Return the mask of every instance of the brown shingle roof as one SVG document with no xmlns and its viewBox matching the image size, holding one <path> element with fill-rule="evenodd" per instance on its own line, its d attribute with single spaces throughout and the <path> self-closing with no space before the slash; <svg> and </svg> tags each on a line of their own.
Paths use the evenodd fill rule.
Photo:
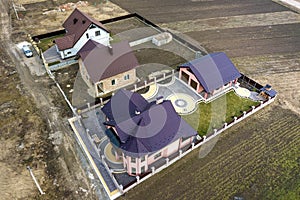
<svg viewBox="0 0 300 200">
<path fill-rule="evenodd" d="M 111 50 L 107 47 L 103 45 L 92 40 L 89 40 L 82 48 L 78 53 L 78 54 L 83 61 L 85 67 L 93 83 L 95 83 L 99 81 L 116 75 L 130 70 L 135 68 L 139 65 L 137 59 L 129 45 L 128 41 L 121 42 L 112 44 Z"/>
<path fill-rule="evenodd" d="M 63 50 L 72 48 L 75 42 L 74 43 L 75 38 L 75 34 L 70 34 L 72 35 L 66 35 L 60 38 L 57 38 L 55 41 L 55 42 L 57 45 L 59 50 Z"/>
<path fill-rule="evenodd" d="M 56 39 L 55 42 L 56 43 L 59 50 L 63 50 L 67 49 L 72 48 L 81 37 L 91 24 L 93 24 L 108 32 L 109 32 L 103 24 L 93 18 L 82 12 L 76 8 L 75 9 L 63 24 L 62 26 L 64 27 L 67 32 L 65 36 L 61 38 Z"/>
</svg>

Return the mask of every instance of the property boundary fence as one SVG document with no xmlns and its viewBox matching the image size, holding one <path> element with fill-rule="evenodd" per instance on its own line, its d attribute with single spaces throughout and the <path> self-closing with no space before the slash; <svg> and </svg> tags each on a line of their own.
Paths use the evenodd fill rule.
<svg viewBox="0 0 300 200">
<path fill-rule="evenodd" d="M 140 183 L 146 180 L 155 174 L 161 171 L 174 163 L 179 160 L 192 151 L 197 148 L 211 140 L 220 134 L 224 131 L 238 123 L 271 103 L 275 100 L 276 96 L 272 98 L 271 97 L 263 101 L 260 101 L 260 105 L 253 106 L 249 109 L 243 111 L 241 115 L 233 117 L 233 119 L 229 122 L 225 122 L 221 128 L 215 129 L 210 133 L 205 136 L 200 140 L 193 142 L 189 148 L 185 151 L 180 150 L 179 155 L 170 159 L 166 158 L 166 163 L 156 169 L 153 167 L 149 170 L 140 176 L 136 176 L 136 180 L 132 181 L 124 186 L 119 184 L 115 179 L 113 180 L 115 184 L 119 191 L 120 192 L 116 194 L 110 199 L 115 199 L 127 192 L 134 187 Z M 132 86 L 126 88 L 135 91 L 144 88 L 154 83 L 165 79 L 174 76 L 174 70 L 171 72 L 163 74 L 151 79 L 148 79 Z M 264 87 L 252 79 L 242 74 L 239 81 L 244 81 L 252 87 L 256 89 Z M 88 109 L 99 106 L 99 105 L 103 105 L 105 101 L 101 100 L 102 104 L 93 105 L 92 107 L 88 106 Z M 111 171 L 107 165 L 105 170 Z M 110 175 L 113 176 L 113 174 Z"/>
<path fill-rule="evenodd" d="M 206 136 L 201 140 L 194 142 L 189 149 L 183 152 L 180 149 L 179 155 L 174 158 L 170 160 L 166 159 L 166 163 L 160 167 L 156 169 L 153 167 L 148 171 L 140 176 L 137 176 L 135 181 L 132 182 L 123 187 L 123 186 L 118 184 L 114 178 L 113 180 L 120 192 L 118 195 L 114 196 L 114 199 L 133 188 L 140 183 L 146 180 L 155 174 L 161 171 L 174 163 L 182 158 L 193 150 L 199 147 L 207 142 L 211 140 L 232 126 L 258 111 L 271 103 L 276 99 L 273 97 L 261 102 L 258 106 L 252 106 L 251 109 L 244 111 L 241 115 L 234 117 L 232 121 L 223 124 L 222 128 L 218 129 L 214 129 L 214 131 Z M 173 69 L 171 72 L 160 75 L 151 79 L 149 78 L 132 86 L 125 88 L 129 90 L 136 91 L 142 89 L 150 85 L 161 81 L 174 76 L 175 71 Z M 104 24 L 113 22 L 134 17 L 151 26 L 163 32 L 166 31 L 161 28 L 155 24 L 136 13 L 101 21 L 100 22 Z M 64 98 L 68 105 L 71 109 L 74 115 L 79 122 L 81 124 L 77 109 L 73 107 L 53 75 L 50 68 L 55 68 L 55 65 L 48 68 L 48 64 L 44 60 L 42 54 L 40 54 L 43 60 L 46 70 L 49 75 L 53 80 L 64 97 Z M 42 39 L 65 33 L 65 29 L 56 31 L 31 37 L 33 41 L 37 42 Z M 192 49 L 196 51 L 200 51 L 204 56 L 206 53 L 200 49 L 189 42 L 183 39 L 169 31 L 168 31 L 176 40 Z M 250 78 L 242 74 L 239 80 L 244 82 L 248 84 L 252 87 L 260 90 L 263 86 L 258 83 Z M 102 106 L 109 97 L 106 99 L 98 99 L 97 103 L 101 103 Z M 105 167 L 112 177 L 111 172 L 105 162 L 103 162 Z M 89 108 L 92 108 L 88 105 L 82 108 L 84 109 Z M 100 105 L 98 104 L 92 106 L 95 107 Z"/>
<path fill-rule="evenodd" d="M 114 22 L 126 19 L 132 18 L 136 18 L 143 22 L 143 23 L 147 24 L 160 31 L 161 32 L 165 32 L 165 31 L 170 33 L 174 39 L 175 39 L 179 42 L 187 46 L 191 49 L 195 51 L 200 51 L 202 55 L 206 55 L 206 53 L 204 50 L 197 47 L 191 43 L 181 38 L 170 31 L 168 29 L 167 31 L 161 28 L 157 25 L 151 21 L 143 17 L 137 13 L 132 13 L 127 15 L 116 17 L 111 19 L 103 20 L 99 21 L 103 24 L 105 24 Z M 34 36 L 32 38 L 33 41 L 37 42 L 42 39 L 55 36 L 66 33 L 66 31 L 64 30 L 58 30 L 52 32 Z"/>
<path fill-rule="evenodd" d="M 164 80 L 171 78 L 175 75 L 175 70 L 172 70 L 172 71 L 156 76 L 153 78 L 147 78 L 146 80 L 138 82 L 136 84 L 125 87 L 126 90 L 129 90 L 134 92 L 145 88 L 151 85 Z M 103 98 L 95 98 L 95 102 L 90 102 L 85 105 L 76 108 L 82 112 L 86 112 L 86 111 L 103 105 L 110 99 L 111 95 L 108 96 Z"/>
<path fill-rule="evenodd" d="M 133 85 L 131 85 L 127 87 L 125 87 L 125 89 L 133 91 L 133 92 L 146 88 L 146 87 L 156 83 L 172 77 L 175 75 L 175 70 L 173 69 L 172 71 L 165 73 L 162 74 L 154 77 L 155 78 L 147 78 L 146 80 L 142 81 L 139 82 Z"/>
<path fill-rule="evenodd" d="M 51 71 L 55 71 L 69 66 L 73 64 L 78 63 L 78 60 L 68 60 L 64 62 L 63 62 L 53 65 L 49 66 L 49 70 Z"/>
<path fill-rule="evenodd" d="M 196 141 L 194 144 L 193 142 L 190 148 L 184 152 L 180 152 L 179 156 L 176 157 L 169 161 L 165 161 L 167 163 L 156 169 L 154 168 L 142 175 L 137 178 L 137 180 L 130 183 L 123 187 L 123 191 L 121 191 L 122 194 L 125 193 L 140 183 L 146 180 L 152 176 L 153 175 L 161 171 L 177 161 L 182 158 L 193 150 L 197 148 L 211 140 L 235 124 L 238 123 L 253 114 L 271 103 L 275 100 L 275 97 L 273 97 L 261 102 L 262 103 L 256 106 L 252 106 L 252 108 L 248 110 L 243 112 L 243 114 L 237 117 L 235 117 L 232 121 L 228 123 L 224 123 L 223 127 L 220 129 L 215 129 L 213 133 L 207 135 L 211 135 L 209 137 L 205 136 L 204 135 L 203 140 Z"/>
<path fill-rule="evenodd" d="M 254 89 L 258 89 L 258 90 L 264 87 L 262 85 L 258 83 L 254 80 L 245 75 L 241 73 L 241 77 L 239 79 L 240 82 L 244 82 L 246 83 Z"/>
</svg>

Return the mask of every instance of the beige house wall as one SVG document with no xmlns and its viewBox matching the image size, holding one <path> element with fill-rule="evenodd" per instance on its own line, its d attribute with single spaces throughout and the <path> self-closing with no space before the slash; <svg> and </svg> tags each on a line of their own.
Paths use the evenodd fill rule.
<svg viewBox="0 0 300 200">
<path fill-rule="evenodd" d="M 105 93 L 109 92 L 114 91 L 128 85 L 130 85 L 136 82 L 137 78 L 136 75 L 136 71 L 135 69 L 125 72 L 119 74 L 106 79 L 100 81 L 94 84 L 90 79 L 90 77 L 87 71 L 81 58 L 80 57 L 78 61 L 79 63 L 79 68 L 82 78 L 89 88 L 95 91 L 95 95 L 97 96 L 101 95 L 101 91 L 98 91 L 98 93 L 96 93 L 97 85 L 100 85 Z M 128 76 L 129 74 L 129 79 L 125 80 L 125 76 Z M 113 86 L 112 84 L 112 80 L 115 80 L 115 84 Z"/>
<path fill-rule="evenodd" d="M 80 57 L 78 61 L 79 65 L 79 68 L 81 75 L 82 78 L 86 84 L 87 84 L 89 88 L 94 90 L 94 85 L 90 80 L 90 78 L 85 67 L 83 62 L 81 58 Z"/>
<path fill-rule="evenodd" d="M 105 92 L 114 91 L 128 85 L 135 83 L 137 78 L 136 77 L 136 71 L 137 70 L 133 69 L 132 70 L 122 73 L 119 74 L 106 79 L 102 80 L 98 83 L 96 84 L 101 84 L 102 86 L 102 88 Z M 125 80 L 125 76 L 128 75 L 129 75 L 129 79 L 127 80 Z M 112 86 L 112 81 L 115 80 L 115 84 L 113 85 Z"/>
</svg>

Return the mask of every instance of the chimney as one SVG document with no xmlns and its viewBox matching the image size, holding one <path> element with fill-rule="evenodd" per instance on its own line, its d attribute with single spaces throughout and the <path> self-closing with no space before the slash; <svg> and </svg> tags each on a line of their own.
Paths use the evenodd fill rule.
<svg viewBox="0 0 300 200">
<path fill-rule="evenodd" d="M 113 49 L 111 45 L 108 45 L 108 49 L 110 54 L 113 55 Z"/>
<path fill-rule="evenodd" d="M 156 98 L 156 104 L 161 104 L 163 101 L 163 96 L 160 96 Z"/>
</svg>

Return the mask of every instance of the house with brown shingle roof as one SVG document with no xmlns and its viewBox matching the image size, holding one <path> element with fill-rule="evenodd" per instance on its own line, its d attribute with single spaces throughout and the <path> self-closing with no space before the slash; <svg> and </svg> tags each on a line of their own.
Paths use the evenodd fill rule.
<svg viewBox="0 0 300 200">
<path fill-rule="evenodd" d="M 136 67 L 139 65 L 137 59 L 129 45 L 128 41 L 123 41 L 118 43 L 114 43 L 110 46 L 105 46 L 93 40 L 89 40 L 78 52 L 78 59 L 80 72 L 82 78 L 91 90 L 95 91 L 93 96 L 98 97 L 103 95 L 117 90 L 121 88 L 134 83 L 137 81 L 136 72 Z"/>
<path fill-rule="evenodd" d="M 55 40 L 57 52 L 59 53 L 62 59 L 68 58 L 76 55 L 81 48 L 85 45 L 88 40 L 92 39 L 105 46 L 109 45 L 109 37 L 110 39 L 109 31 L 103 24 L 91 17 L 76 8 L 75 9 L 62 25 L 65 28 L 66 32 L 65 36 L 62 37 Z"/>
</svg>

